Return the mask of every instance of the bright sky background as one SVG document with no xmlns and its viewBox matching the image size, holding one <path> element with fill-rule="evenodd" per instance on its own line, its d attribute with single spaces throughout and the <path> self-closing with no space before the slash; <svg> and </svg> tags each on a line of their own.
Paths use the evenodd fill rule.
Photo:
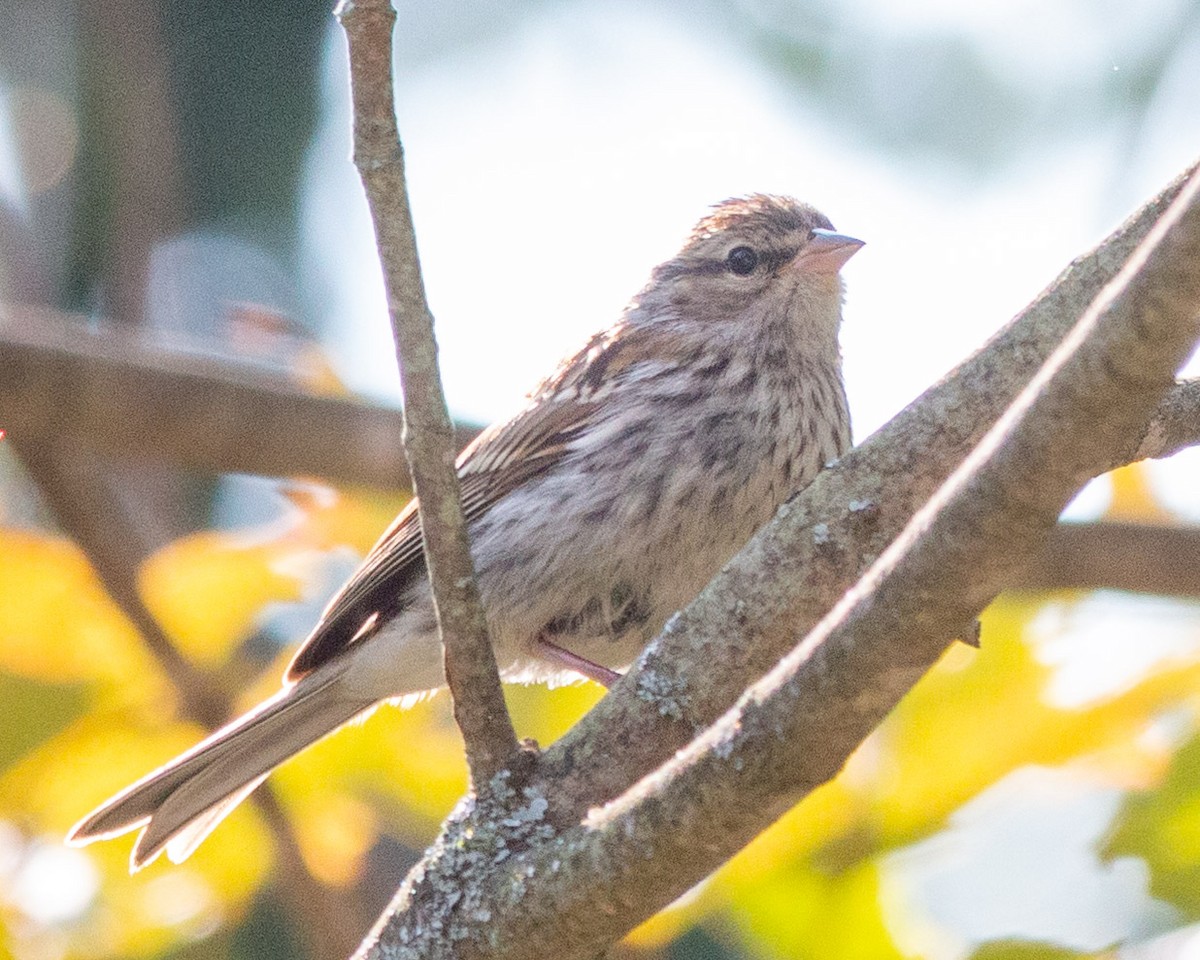
<svg viewBox="0 0 1200 960">
<path fill-rule="evenodd" d="M 1029 142 L 990 179 L 921 158 L 902 161 L 831 130 L 829 122 L 785 95 L 777 78 L 706 28 L 634 4 L 580 4 L 546 12 L 497 44 L 482 42 L 455 56 L 431 57 L 414 71 L 399 71 L 401 127 L 428 291 L 437 322 L 447 394 L 456 413 L 487 423 L 505 414 L 569 350 L 612 320 L 709 205 L 731 195 L 760 191 L 791 193 L 820 207 L 840 229 L 868 242 L 844 271 L 848 289 L 843 345 L 857 439 L 862 439 L 985 340 L 1079 254 L 1200 153 L 1198 128 L 1172 115 L 1179 98 L 1164 96 L 1131 153 L 1124 130 L 1103 131 L 1055 149 Z M 307 240 L 321 315 L 347 318 L 329 334 L 342 374 L 355 388 L 394 400 L 397 380 L 370 230 L 357 176 L 349 163 L 343 39 L 331 30 L 325 83 L 327 112 L 311 156 Z M 969 34 L 1002 71 L 1099 73 L 1120 69 L 1112 39 L 1080 5 L 1065 4 L 1035 18 L 1030 3 L 893 5 L 877 0 L 855 8 L 893 36 L 931 27 Z M 1160 471 L 1173 503 L 1200 517 L 1200 458 L 1189 456 L 1193 469 Z M 1175 3 L 1162 0 L 1137 7 L 1140 18 L 1160 16 Z M 1167 77 L 1166 90 L 1191 80 Z"/>
</svg>

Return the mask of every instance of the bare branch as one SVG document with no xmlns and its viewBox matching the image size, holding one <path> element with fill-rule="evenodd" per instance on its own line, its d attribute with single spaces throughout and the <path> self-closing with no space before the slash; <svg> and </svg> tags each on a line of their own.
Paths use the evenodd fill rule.
<svg viewBox="0 0 1200 960">
<path fill-rule="evenodd" d="M 44 500 L 65 533 L 85 552 L 106 592 L 136 628 L 182 700 L 185 715 L 212 730 L 228 720 L 231 705 L 222 688 L 184 658 L 143 603 L 137 585 L 137 573 L 156 539 L 144 529 L 144 515 L 121 497 L 119 487 L 109 482 L 108 465 L 87 448 L 81 449 L 63 443 L 54 448 L 26 443 L 23 438 L 14 437 L 14 446 Z"/>
<path fill-rule="evenodd" d="M 313 395 L 288 378 L 213 357 L 151 347 L 140 334 L 86 327 L 82 319 L 40 306 L 0 304 L 0 426 L 29 445 L 69 442 L 127 459 L 154 459 L 212 472 L 241 472 L 272 476 L 314 476 L 355 485 L 411 489 L 400 437 L 403 417 L 399 411 L 350 399 Z M 1167 394 L 1141 448 L 1121 462 L 1167 456 L 1184 447 L 1200 444 L 1200 381 L 1190 379 Z M 479 426 L 461 423 L 455 427 L 455 447 L 460 450 L 479 433 Z"/>
<path fill-rule="evenodd" d="M 397 899 L 397 912 L 378 934 L 391 956 L 588 957 L 690 887 L 813 788 L 834 775 L 858 744 L 941 654 L 946 644 L 1009 582 L 1072 494 L 1141 434 L 1200 332 L 1200 181 L 1196 175 L 1133 256 L 976 448 L 828 616 L 732 709 L 660 769 L 577 826 L 505 860 L 501 871 L 490 861 L 472 875 L 471 840 L 480 824 L 448 839 Z M 728 639 L 771 625 L 728 595 L 710 625 Z M 454 911 L 437 910 L 449 874 L 455 878 Z"/>
<path fill-rule="evenodd" d="M 0 426 L 28 446 L 65 442 L 89 446 L 121 459 L 155 459 L 215 472 L 240 472 L 280 476 L 317 476 L 330 481 L 391 489 L 408 487 L 409 477 L 400 442 L 402 413 L 344 398 L 312 395 L 291 379 L 206 355 L 154 348 L 141 333 L 87 328 L 81 320 L 44 307 L 0 304 Z M 479 430 L 466 425 L 456 430 L 456 444 L 463 447 Z"/>
<path fill-rule="evenodd" d="M 474 783 L 487 782 L 517 751 L 517 741 L 507 709 L 474 575 L 455 466 L 456 447 L 438 369 L 432 317 L 425 297 L 405 180 L 403 154 L 395 119 L 392 86 L 392 32 L 396 15 L 388 0 L 343 0 L 336 12 L 348 38 L 354 121 L 354 154 L 370 207 L 385 280 L 405 402 L 404 444 L 419 501 L 425 553 L 442 637 L 446 675 Z"/>
<path fill-rule="evenodd" d="M 1055 527 L 1042 550 L 1032 555 L 1016 574 L 1011 588 L 1031 590 L 1074 589 L 1109 589 L 1176 597 L 1200 597 L 1200 529 L 1129 523 L 1104 522 L 1100 523 L 1063 523 Z"/>
</svg>

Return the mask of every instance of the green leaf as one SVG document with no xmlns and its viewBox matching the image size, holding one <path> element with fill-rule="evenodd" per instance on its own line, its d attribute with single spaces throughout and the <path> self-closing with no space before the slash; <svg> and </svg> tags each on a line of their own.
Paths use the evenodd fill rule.
<svg viewBox="0 0 1200 960">
<path fill-rule="evenodd" d="M 1176 752 L 1158 788 L 1129 795 L 1114 821 L 1114 827 L 1102 852 L 1105 857 L 1138 856 L 1146 862 L 1151 872 L 1150 890 L 1153 895 L 1176 906 L 1192 919 L 1200 917 L 1200 734 L 1196 734 Z"/>
<path fill-rule="evenodd" d="M 691 927 L 671 942 L 664 952 L 665 960 L 736 960 L 741 955 L 731 951 L 702 927 Z"/>
<path fill-rule="evenodd" d="M 1076 960 L 1080 958 L 1093 957 L 1097 954 L 1079 952 L 1062 946 L 1042 942 L 1012 939 L 1004 939 L 990 942 L 982 945 L 970 955 L 969 960 Z"/>
<path fill-rule="evenodd" d="M 741 928 L 752 956 L 819 960 L 849 957 L 868 957 L 884 960 L 903 956 L 893 941 L 884 919 L 879 886 L 879 873 L 875 863 L 865 863 L 832 876 L 801 863 L 760 877 L 754 885 L 731 892 L 730 918 Z"/>
<path fill-rule="evenodd" d="M 61 732 L 86 711 L 89 699 L 84 685 L 58 685 L 0 672 L 0 703 L 4 703 L 5 733 L 0 739 L 0 771 L 6 769 L 39 745 Z"/>
</svg>

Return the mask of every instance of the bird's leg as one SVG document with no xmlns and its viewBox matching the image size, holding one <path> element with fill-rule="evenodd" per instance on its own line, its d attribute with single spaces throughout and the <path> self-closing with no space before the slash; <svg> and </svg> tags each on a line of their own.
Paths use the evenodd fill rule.
<svg viewBox="0 0 1200 960">
<path fill-rule="evenodd" d="M 622 674 L 588 660 L 539 636 L 535 643 L 535 651 L 540 658 L 578 673 L 607 688 L 611 687 L 621 678 Z"/>
</svg>

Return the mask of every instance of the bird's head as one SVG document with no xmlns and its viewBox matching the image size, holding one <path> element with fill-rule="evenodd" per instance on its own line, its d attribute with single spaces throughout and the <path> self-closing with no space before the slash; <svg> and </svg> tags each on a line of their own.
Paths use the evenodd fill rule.
<svg viewBox="0 0 1200 960">
<path fill-rule="evenodd" d="M 647 313 L 709 324 L 727 334 L 748 323 L 773 323 L 785 318 L 800 339 L 824 343 L 835 341 L 841 315 L 842 285 L 839 270 L 862 245 L 862 241 L 835 232 L 828 218 L 810 206 L 787 197 L 759 194 L 722 201 L 699 221 L 676 256 L 658 266 L 636 302 Z"/>
</svg>

